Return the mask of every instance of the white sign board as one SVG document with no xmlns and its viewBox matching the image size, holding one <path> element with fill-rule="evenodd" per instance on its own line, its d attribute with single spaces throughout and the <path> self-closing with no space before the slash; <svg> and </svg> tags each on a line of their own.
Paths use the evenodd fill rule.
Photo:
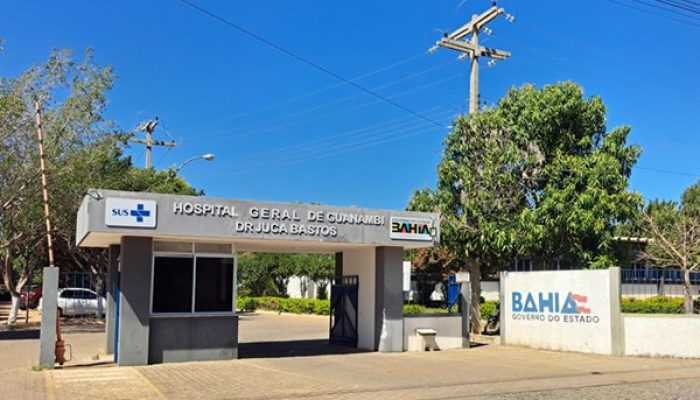
<svg viewBox="0 0 700 400">
<path fill-rule="evenodd" d="M 465 283 L 470 282 L 470 277 L 468 272 L 457 272 L 455 275 L 455 279 L 457 283 Z"/>
<path fill-rule="evenodd" d="M 436 229 L 432 220 L 425 218 L 399 217 L 392 217 L 390 219 L 390 238 L 393 239 L 409 240 L 432 241 L 434 236 L 436 235 Z"/>
<path fill-rule="evenodd" d="M 616 350 L 614 342 L 621 322 L 619 295 L 619 269 L 604 270 L 547 271 L 525 272 L 507 272 L 502 274 L 504 314 L 501 318 L 503 343 L 526 346 L 540 349 L 572 351 L 603 354 L 614 354 Z"/>
<path fill-rule="evenodd" d="M 155 228 L 157 216 L 157 203 L 153 200 L 148 200 L 124 198 L 105 198 L 105 225 L 109 226 L 120 227 Z"/>
<path fill-rule="evenodd" d="M 403 261 L 403 291 L 406 292 L 411 290 L 411 262 L 409 261 Z"/>
</svg>

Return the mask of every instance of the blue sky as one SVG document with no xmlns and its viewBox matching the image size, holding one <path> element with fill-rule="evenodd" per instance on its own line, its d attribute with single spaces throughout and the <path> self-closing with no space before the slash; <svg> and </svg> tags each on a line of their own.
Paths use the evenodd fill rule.
<svg viewBox="0 0 700 400">
<path fill-rule="evenodd" d="M 163 122 L 155 137 L 180 142 L 174 150 L 155 149 L 155 167 L 164 168 L 209 151 L 217 155 L 213 162 L 194 162 L 182 171 L 186 179 L 212 196 L 279 201 L 296 201 L 395 209 L 402 209 L 415 189 L 435 185 L 436 169 L 447 128 L 439 129 L 314 69 L 176 1 L 18 1 L 0 0 L 0 33 L 5 49 L 0 55 L 0 76 L 13 75 L 44 60 L 52 48 L 73 48 L 79 57 L 85 48 L 93 47 L 97 64 L 113 65 L 118 78 L 109 98 L 108 117 L 127 130 L 156 114 Z M 492 104 L 511 87 L 533 82 L 537 86 L 567 79 L 581 83 L 588 95 L 600 95 L 608 108 L 608 127 L 632 125 L 631 141 L 645 148 L 630 185 L 648 198 L 678 198 L 682 190 L 700 178 L 700 164 L 697 119 L 700 108 L 700 15 L 685 17 L 642 5 L 656 0 L 587 0 L 569 1 L 505 0 L 498 3 L 518 19 L 512 24 L 501 18 L 490 25 L 495 35 L 481 39 L 489 46 L 511 51 L 514 57 L 488 69 L 482 60 L 481 97 Z M 466 110 L 468 93 L 468 63 L 456 61 L 456 53 L 446 50 L 425 54 L 444 30 L 452 30 L 491 4 L 488 0 L 394 1 L 235 1 L 191 0 L 312 61 L 448 126 L 453 116 Z M 130 150 L 136 163 L 145 162 L 142 148 Z M 681 23 L 659 15 L 685 20 Z"/>
</svg>

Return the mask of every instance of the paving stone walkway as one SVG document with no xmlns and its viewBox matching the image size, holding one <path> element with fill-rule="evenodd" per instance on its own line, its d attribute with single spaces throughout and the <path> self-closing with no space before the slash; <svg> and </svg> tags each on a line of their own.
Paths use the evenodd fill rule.
<svg viewBox="0 0 700 400">
<path fill-rule="evenodd" d="M 238 360 L 155 365 L 140 367 L 118 367 L 104 363 L 105 357 L 93 360 L 91 354 L 98 352 L 103 344 L 103 336 L 99 334 L 67 334 L 67 341 L 75 346 L 77 359 L 98 364 L 91 366 L 78 366 L 79 362 L 69 363 L 64 369 L 35 373 L 30 368 L 38 350 L 38 340 L 0 340 L 0 399 L 92 400 L 97 399 L 231 399 L 265 400 L 270 399 L 490 399 L 604 399 L 608 398 L 641 400 L 661 398 L 700 399 L 700 360 L 684 360 L 608 357 L 582 354 L 539 351 L 514 347 L 486 346 L 471 349 L 424 353 L 365 353 L 244 359 Z M 263 319 L 270 318 L 275 326 L 286 323 L 285 316 L 267 316 L 257 322 L 264 325 Z M 312 332 L 304 332 L 303 339 L 313 338 Z M 267 332 L 264 340 L 275 339 Z M 252 332 L 247 340 L 254 339 Z"/>
</svg>

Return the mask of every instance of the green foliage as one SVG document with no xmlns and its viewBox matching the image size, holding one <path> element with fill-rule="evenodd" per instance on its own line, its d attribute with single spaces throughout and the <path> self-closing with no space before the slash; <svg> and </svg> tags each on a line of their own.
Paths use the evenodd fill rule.
<svg viewBox="0 0 700 400">
<path fill-rule="evenodd" d="M 496 314 L 497 309 L 498 305 L 498 302 L 490 301 L 486 301 L 480 305 L 482 319 L 486 320 Z"/>
<path fill-rule="evenodd" d="M 257 303 L 255 298 L 245 297 L 237 297 L 236 302 L 236 308 L 239 310 L 243 312 L 252 312 L 256 310 L 257 308 Z"/>
<path fill-rule="evenodd" d="M 517 257 L 539 256 L 553 260 L 561 255 L 576 266 L 592 267 L 607 266 L 614 262 L 610 246 L 615 226 L 633 216 L 640 201 L 640 195 L 626 191 L 632 167 L 640 156 L 640 148 L 626 144 L 630 128 L 625 127 L 606 132 L 604 106 L 599 97 L 585 98 L 582 89 L 574 83 L 567 82 L 546 86 L 540 90 L 528 85 L 510 91 L 494 108 L 459 118 L 455 123 L 455 129 L 446 137 L 443 157 L 438 167 L 438 184 L 435 190 L 424 189 L 416 192 L 408 208 L 419 210 L 442 211 L 442 239 L 444 244 L 462 258 L 463 265 L 470 260 L 498 270 Z"/>
<path fill-rule="evenodd" d="M 252 296 L 285 296 L 290 276 L 304 276 L 316 282 L 324 279 L 328 279 L 334 275 L 335 263 L 334 257 L 330 255 L 314 255 L 267 253 L 245 253 L 240 255 L 238 260 L 239 272 L 239 282 L 244 294 Z"/>
<path fill-rule="evenodd" d="M 438 167 L 437 188 L 417 190 L 408 208 L 420 211 L 439 211 L 441 215 L 441 241 L 453 260 L 449 269 L 469 270 L 471 278 L 473 304 L 478 304 L 480 275 L 502 269 L 516 258 L 539 258 L 554 265 L 560 257 L 571 267 L 601 268 L 615 264 L 615 255 L 611 245 L 615 227 L 633 217 L 641 201 L 639 194 L 627 191 L 631 170 L 641 152 L 639 147 L 626 145 L 630 127 L 618 128 L 608 132 L 605 123 L 606 108 L 599 97 L 585 97 L 582 88 L 575 83 L 564 82 L 537 89 L 531 85 L 513 89 L 492 108 L 458 118 L 454 123 L 454 130 L 445 138 L 443 155 Z M 472 308 L 472 325 L 478 330 L 479 308 Z"/>
<path fill-rule="evenodd" d="M 405 304 L 403 307 L 404 315 L 407 316 L 427 314 L 444 314 L 449 312 L 446 308 L 431 308 L 423 306 L 416 304 Z M 483 319 L 487 319 L 496 314 L 497 302 L 488 301 L 483 303 L 480 305 L 481 315 Z"/>
<path fill-rule="evenodd" d="M 103 118 L 106 109 L 108 92 L 112 87 L 115 78 L 111 68 L 94 65 L 90 49 L 80 63 L 73 60 L 68 50 L 52 52 L 46 63 L 30 68 L 16 76 L 0 78 L 0 203 L 0 272 L 9 291 L 15 294 L 28 279 L 28 269 L 38 270 L 47 264 L 41 183 L 38 171 L 39 162 L 37 132 L 35 118 L 35 100 L 41 104 L 42 126 L 56 262 L 64 270 L 100 271 L 105 265 L 105 251 L 98 249 L 82 249 L 75 246 L 75 217 L 79 206 L 89 188 L 97 188 L 187 194 L 197 193 L 186 182 L 172 173 L 135 168 L 123 153 L 128 135 L 119 131 L 115 124 Z"/>
<path fill-rule="evenodd" d="M 330 315 L 330 301 L 326 299 L 297 299 L 278 297 L 265 296 L 261 297 L 237 297 L 237 309 L 247 311 L 252 311 L 256 309 L 270 310 L 275 311 L 298 314 Z"/>
<path fill-rule="evenodd" d="M 404 316 L 420 315 L 425 314 L 445 314 L 449 311 L 445 308 L 431 308 L 423 306 L 416 304 L 405 304 L 403 307 Z"/>
<path fill-rule="evenodd" d="M 637 228 L 645 234 L 650 240 L 646 249 L 641 252 L 641 257 L 660 267 L 673 267 L 680 268 L 683 273 L 685 303 L 684 308 L 687 313 L 693 313 L 693 296 L 690 279 L 690 272 L 700 270 L 700 181 L 686 189 L 682 195 L 680 204 L 674 202 L 655 200 L 651 201 L 638 213 Z"/>
<path fill-rule="evenodd" d="M 647 299 L 625 298 L 622 299 L 621 307 L 623 313 L 657 314 L 681 314 L 684 310 L 684 299 L 682 298 L 659 296 L 655 296 Z"/>
</svg>

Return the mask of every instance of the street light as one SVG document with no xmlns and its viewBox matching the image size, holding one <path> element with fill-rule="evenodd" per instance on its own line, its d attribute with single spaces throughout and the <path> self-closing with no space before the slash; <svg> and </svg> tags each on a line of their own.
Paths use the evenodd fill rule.
<svg viewBox="0 0 700 400">
<path fill-rule="evenodd" d="M 215 155 L 211 153 L 207 153 L 205 154 L 189 158 L 181 164 L 175 169 L 175 173 L 179 172 L 180 170 L 190 163 L 196 160 L 201 159 L 208 161 L 212 161 L 215 157 Z"/>
</svg>

